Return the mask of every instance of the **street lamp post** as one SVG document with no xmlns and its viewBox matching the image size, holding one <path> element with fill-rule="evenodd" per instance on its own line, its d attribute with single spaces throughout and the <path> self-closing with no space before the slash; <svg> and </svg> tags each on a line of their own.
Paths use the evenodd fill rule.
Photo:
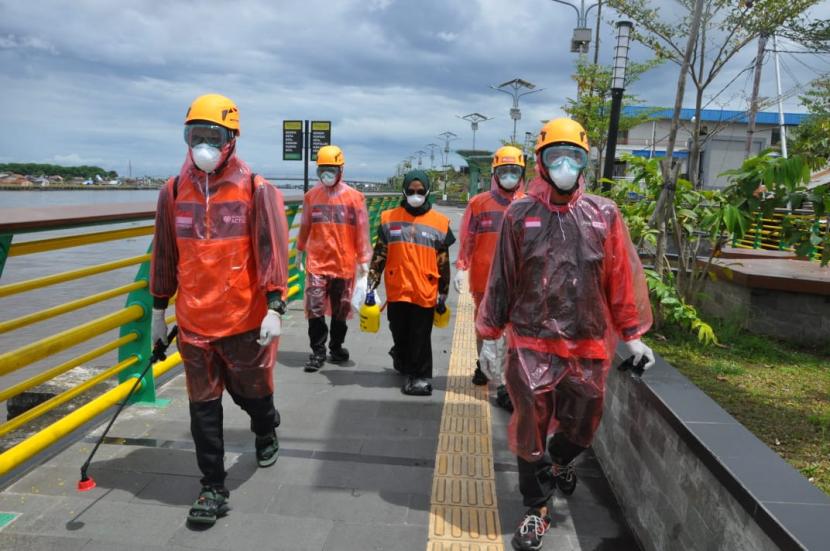
<svg viewBox="0 0 830 551">
<path fill-rule="evenodd" d="M 475 136 L 480 122 L 484 122 L 493 119 L 478 113 L 473 113 L 463 116 L 459 116 L 457 117 L 467 121 L 471 124 L 472 135 L 473 137 L 472 144 L 472 150 L 475 151 Z"/>
<path fill-rule="evenodd" d="M 633 25 L 631 21 L 620 21 L 615 24 L 618 31 L 614 57 L 611 89 L 612 93 L 612 100 L 605 162 L 603 177 L 609 180 L 613 178 L 617 138 L 623 94 L 625 87 L 625 78 L 630 46 L 630 41 Z M 606 191 L 610 189 L 610 184 L 606 182 L 601 187 Z"/>
<path fill-rule="evenodd" d="M 425 146 L 425 147 L 429 148 L 430 160 L 430 168 L 434 170 L 434 153 L 436 148 L 440 147 L 439 145 L 434 143 L 430 143 Z"/>
<path fill-rule="evenodd" d="M 579 7 L 572 3 L 561 0 L 553 0 L 553 1 L 573 8 L 577 14 L 577 26 L 574 30 L 571 42 L 571 52 L 576 53 L 588 53 L 591 40 L 591 30 L 587 24 L 588 13 L 594 8 L 601 7 L 601 3 L 599 2 L 589 5 L 586 9 L 586 4 L 585 0 L 580 0 Z M 596 46 L 598 52 L 598 39 Z M 596 62 L 596 54 L 595 56 L 595 64 Z"/>
<path fill-rule="evenodd" d="M 428 152 L 426 152 L 422 150 L 415 151 L 415 155 L 417 155 L 418 163 L 419 170 L 422 166 L 422 157 Z"/>
<path fill-rule="evenodd" d="M 493 89 L 510 95 L 513 99 L 513 106 L 510 111 L 510 115 L 513 123 L 512 143 L 516 144 L 516 131 L 517 121 L 521 119 L 521 113 L 519 107 L 519 98 L 529 94 L 542 91 L 544 89 L 535 89 L 536 85 L 521 79 L 517 78 L 510 81 L 505 82 L 497 86 L 489 85 Z M 527 89 L 527 92 L 519 93 L 519 89 Z M 509 88 L 513 91 L 509 91 L 504 88 Z"/>
<path fill-rule="evenodd" d="M 443 159 L 442 166 L 447 168 L 448 164 L 448 159 L 450 151 L 449 144 L 452 140 L 453 141 L 459 138 L 454 132 L 447 131 L 437 135 L 444 140 Z"/>
</svg>

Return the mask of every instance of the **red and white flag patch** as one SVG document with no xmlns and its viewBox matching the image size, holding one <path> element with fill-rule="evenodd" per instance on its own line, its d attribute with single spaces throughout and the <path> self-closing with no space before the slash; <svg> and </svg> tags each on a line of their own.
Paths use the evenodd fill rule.
<svg viewBox="0 0 830 551">
<path fill-rule="evenodd" d="M 541 228 L 542 223 L 540 217 L 527 217 L 525 220 L 525 228 Z"/>
</svg>

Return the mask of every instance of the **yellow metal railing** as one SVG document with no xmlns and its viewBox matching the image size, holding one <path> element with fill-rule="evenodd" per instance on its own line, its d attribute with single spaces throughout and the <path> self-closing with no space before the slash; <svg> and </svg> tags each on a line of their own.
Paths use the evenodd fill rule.
<svg viewBox="0 0 830 551">
<path fill-rule="evenodd" d="M 116 350 L 120 353 L 117 363 L 0 425 L 0 437 L 19 429 L 115 376 L 121 380 L 119 386 L 107 391 L 11 448 L 0 454 L 0 476 L 7 473 L 53 443 L 125 398 L 137 375 L 149 359 L 149 333 L 151 301 L 148 282 L 150 253 L 134 256 L 0 286 L 0 299 L 133 266 L 139 267 L 135 281 L 0 322 L 0 335 L 22 329 L 127 294 L 123 308 L 77 325 L 66 329 L 11 350 L 0 352 L 0 376 L 10 374 L 120 328 L 120 337 L 85 351 L 0 390 L 0 402 L 6 401 Z M 152 219 L 155 214 L 151 207 L 126 211 L 122 208 L 118 215 L 102 212 L 99 219 L 95 214 L 85 216 L 82 221 L 73 221 L 63 212 L 54 219 L 44 219 L 40 228 L 30 220 L 18 231 L 0 221 L 0 276 L 8 258 L 152 235 L 153 225 L 114 229 L 12 243 L 13 238 L 21 233 L 86 226 L 101 226 Z M 296 246 L 301 200 L 288 200 L 285 205 L 290 235 L 288 301 L 302 298 L 306 278 L 296 264 Z M 394 195 L 367 197 L 367 203 L 373 242 L 381 211 L 393 207 L 399 199 Z M 154 397 L 154 380 L 180 363 L 180 355 L 176 353 L 153 367 L 152 374 L 142 380 L 138 394 L 148 391 Z M 167 318 L 168 323 L 175 321 L 175 314 Z"/>
</svg>

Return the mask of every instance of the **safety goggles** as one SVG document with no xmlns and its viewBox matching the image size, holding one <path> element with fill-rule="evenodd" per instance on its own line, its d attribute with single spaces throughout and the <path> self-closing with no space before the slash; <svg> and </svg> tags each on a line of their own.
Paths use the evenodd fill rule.
<svg viewBox="0 0 830 551">
<path fill-rule="evenodd" d="M 523 172 L 523 168 L 518 165 L 503 165 L 495 168 L 495 175 L 500 179 L 508 178 L 512 177 L 518 180 L 522 176 Z"/>
<path fill-rule="evenodd" d="M 588 156 L 584 150 L 576 146 L 564 145 L 554 145 L 546 148 L 542 153 L 542 162 L 546 168 L 552 168 L 566 161 L 567 160 L 574 168 L 583 169 L 587 166 Z"/>
<path fill-rule="evenodd" d="M 340 171 L 339 167 L 331 166 L 321 166 L 317 168 L 317 174 L 318 178 L 322 178 L 324 174 L 332 174 L 332 177 L 336 179 Z"/>
<path fill-rule="evenodd" d="M 203 143 L 213 147 L 221 148 L 232 140 L 234 136 L 234 132 L 224 127 L 207 123 L 192 123 L 184 126 L 184 139 L 186 144 L 192 148 Z"/>
<path fill-rule="evenodd" d="M 406 189 L 404 192 L 406 196 L 411 196 L 416 194 L 424 196 L 428 193 L 426 189 L 420 189 L 416 190 L 412 189 Z"/>
</svg>

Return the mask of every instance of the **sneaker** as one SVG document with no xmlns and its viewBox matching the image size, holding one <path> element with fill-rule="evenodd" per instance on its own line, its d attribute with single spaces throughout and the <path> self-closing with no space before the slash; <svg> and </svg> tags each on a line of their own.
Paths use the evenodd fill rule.
<svg viewBox="0 0 830 551">
<path fill-rule="evenodd" d="M 550 528 L 551 518 L 546 509 L 544 515 L 539 508 L 531 508 L 526 512 L 524 517 L 514 533 L 511 543 L 514 549 L 518 551 L 539 551 L 542 547 L 542 538 Z"/>
<path fill-rule="evenodd" d="M 338 363 L 345 362 L 349 360 L 349 352 L 347 348 L 340 347 L 330 349 L 329 356 L 329 360 L 334 363 Z"/>
<path fill-rule="evenodd" d="M 501 385 L 497 387 L 496 398 L 496 404 L 500 407 L 512 413 L 514 408 L 510 397 L 505 385 Z"/>
<path fill-rule="evenodd" d="M 432 394 L 432 386 L 428 379 L 422 378 L 409 377 L 407 381 L 403 386 L 401 390 L 404 394 L 415 396 L 428 396 Z"/>
<path fill-rule="evenodd" d="M 325 361 L 325 356 L 319 356 L 314 354 L 310 354 L 309 358 L 304 367 L 304 371 L 309 372 L 315 372 L 322 368 Z"/>
<path fill-rule="evenodd" d="M 565 465 L 561 465 L 554 463 L 551 470 L 556 485 L 565 495 L 569 496 L 574 493 L 577 482 L 577 477 L 573 460 L 571 462 Z"/>
<path fill-rule="evenodd" d="M 476 364 L 476 368 L 473 375 L 472 380 L 472 384 L 479 386 L 486 385 L 489 380 L 485 374 L 481 371 L 479 362 L 477 359 Z"/>
<path fill-rule="evenodd" d="M 278 438 L 275 431 L 271 434 L 266 436 L 256 436 L 255 443 L 257 462 L 260 467 L 267 467 L 272 465 L 277 461 L 279 453 L 279 445 Z"/>
</svg>

